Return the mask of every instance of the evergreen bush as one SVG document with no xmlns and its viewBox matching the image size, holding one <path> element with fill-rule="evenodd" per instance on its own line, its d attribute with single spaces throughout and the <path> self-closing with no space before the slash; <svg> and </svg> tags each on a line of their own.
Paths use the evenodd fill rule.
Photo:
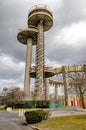
<svg viewBox="0 0 86 130">
<path fill-rule="evenodd" d="M 32 124 L 37 123 L 43 120 L 44 118 L 45 120 L 45 112 L 42 110 L 35 110 L 33 111 L 29 111 L 25 112 L 25 115 L 26 121 L 28 124 Z"/>
</svg>

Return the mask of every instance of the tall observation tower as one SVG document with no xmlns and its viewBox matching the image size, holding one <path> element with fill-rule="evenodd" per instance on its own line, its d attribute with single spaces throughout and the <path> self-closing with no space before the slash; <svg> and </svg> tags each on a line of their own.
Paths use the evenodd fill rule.
<svg viewBox="0 0 86 130">
<path fill-rule="evenodd" d="M 42 5 L 36 5 L 29 11 L 27 25 L 28 23 L 28 27 L 25 29 L 20 29 L 19 34 L 18 32 L 17 38 L 20 42 L 26 45 L 27 45 L 26 60 L 25 74 L 24 87 L 24 91 L 29 101 L 30 99 L 30 77 L 36 78 L 35 79 L 35 92 L 36 96 L 35 99 L 38 100 L 46 100 L 48 99 L 47 94 L 48 96 L 48 91 L 46 83 L 47 78 L 48 78 L 54 75 L 53 70 L 49 67 L 45 67 L 45 63 L 44 61 L 45 57 L 44 50 L 45 52 L 44 37 L 44 32 L 49 30 L 52 27 L 53 23 L 53 17 L 52 12 L 46 7 L 48 6 Z M 32 60 L 32 45 L 36 45 L 36 60 L 35 67 L 33 67 L 31 66 Z"/>
</svg>

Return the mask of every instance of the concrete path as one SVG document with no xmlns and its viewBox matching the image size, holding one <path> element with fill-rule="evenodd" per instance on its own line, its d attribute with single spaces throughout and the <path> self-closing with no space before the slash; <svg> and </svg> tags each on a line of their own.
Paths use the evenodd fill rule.
<svg viewBox="0 0 86 130">
<path fill-rule="evenodd" d="M 26 121 L 24 119 L 17 116 L 18 114 L 17 113 L 7 112 L 0 112 L 0 130 L 34 130 L 28 126 L 30 125 L 27 125 Z"/>
<path fill-rule="evenodd" d="M 57 109 L 51 109 L 50 112 L 50 117 L 54 117 L 65 116 L 75 115 L 86 114 L 86 108 L 85 110 L 81 108 L 59 108 Z"/>
</svg>

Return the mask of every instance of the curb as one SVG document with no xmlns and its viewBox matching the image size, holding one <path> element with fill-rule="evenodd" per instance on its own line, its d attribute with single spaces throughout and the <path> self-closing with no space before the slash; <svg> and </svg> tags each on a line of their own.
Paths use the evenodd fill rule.
<svg viewBox="0 0 86 130">
<path fill-rule="evenodd" d="M 31 125 L 27 125 L 34 130 L 41 130 L 41 129 L 33 126 Z"/>
<path fill-rule="evenodd" d="M 82 112 L 86 112 L 86 109 L 77 108 L 74 110 Z"/>
</svg>

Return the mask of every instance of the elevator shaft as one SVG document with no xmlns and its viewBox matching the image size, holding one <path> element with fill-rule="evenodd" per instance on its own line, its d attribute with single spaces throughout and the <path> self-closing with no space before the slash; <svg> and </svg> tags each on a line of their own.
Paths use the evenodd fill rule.
<svg viewBox="0 0 86 130">
<path fill-rule="evenodd" d="M 36 48 L 36 82 L 35 86 L 36 90 L 35 89 L 36 93 L 36 98 L 39 99 L 37 100 L 42 99 L 43 92 L 44 82 L 44 77 L 43 79 L 44 75 L 44 35 L 43 26 L 43 22 L 41 19 L 40 22 L 38 24 L 38 40 Z"/>
</svg>

